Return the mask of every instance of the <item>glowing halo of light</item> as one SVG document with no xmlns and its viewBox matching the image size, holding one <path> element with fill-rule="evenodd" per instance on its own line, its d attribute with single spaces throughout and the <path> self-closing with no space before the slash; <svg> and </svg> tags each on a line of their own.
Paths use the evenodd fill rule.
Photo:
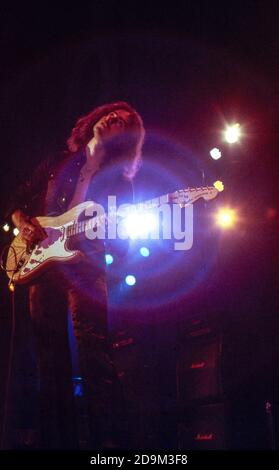
<svg viewBox="0 0 279 470">
<path fill-rule="evenodd" d="M 155 309 L 161 306 L 163 307 L 173 301 L 178 301 L 188 294 L 203 282 L 211 268 L 217 248 L 213 248 L 207 256 L 206 268 L 195 263 L 196 254 L 190 250 L 186 252 L 179 252 L 173 248 L 175 240 L 151 240 L 149 246 L 152 250 L 152 255 L 148 264 L 148 270 L 134 268 L 139 261 L 139 240 L 126 240 L 130 246 L 129 255 L 125 261 L 125 272 L 134 272 L 139 290 L 128 289 L 124 282 L 123 263 L 115 263 L 113 267 L 113 277 L 114 281 L 110 284 L 109 295 L 123 311 L 133 308 L 145 311 L 150 307 Z M 188 148 L 157 134 L 155 138 L 160 141 L 161 148 L 165 153 L 165 158 L 161 159 L 160 152 L 154 152 L 153 148 L 145 147 L 144 172 L 140 181 L 140 171 L 137 177 L 138 185 L 135 190 L 136 198 L 135 202 L 145 201 L 180 189 L 202 185 L 202 169 L 206 173 L 208 181 L 213 182 L 216 178 L 209 163 L 200 162 L 198 156 L 190 153 Z M 120 165 L 111 165 L 96 174 L 97 182 L 100 187 L 106 187 L 108 181 L 112 181 L 120 172 Z M 180 272 L 183 279 L 178 280 L 173 288 L 171 282 L 158 298 L 154 292 L 149 293 L 149 287 L 154 285 L 160 288 L 162 279 L 168 279 L 169 273 Z M 147 282 L 147 295 L 141 295 L 134 300 L 134 293 L 140 291 L 141 282 Z M 63 275 L 71 278 L 75 276 L 75 270 L 59 267 Z M 169 149 L 174 149 L 174 153 L 180 156 L 180 163 L 170 160 Z M 195 244 L 195 237 L 199 237 L 203 230 L 198 224 L 194 225 L 194 246 Z M 184 280 L 184 273 L 188 273 L 189 269 L 195 272 L 189 281 Z M 97 295 L 87 287 L 83 287 L 85 295 Z M 93 262 L 99 263 L 97 256 L 90 253 Z M 103 255 L 104 268 L 105 266 L 105 259 Z M 128 295 L 132 296 L 127 302 Z M 155 156 L 159 155 L 160 159 Z"/>
<path fill-rule="evenodd" d="M 139 296 L 135 299 L 133 293 L 127 302 L 127 289 L 122 300 L 118 295 L 116 285 L 113 296 L 117 298 L 122 310 L 127 312 L 131 309 L 146 311 L 163 307 L 174 301 L 176 302 L 183 298 L 200 285 L 208 275 L 218 251 L 220 233 L 218 231 L 213 249 L 206 254 L 207 258 L 205 263 L 196 264 L 197 252 L 192 251 L 180 252 L 174 249 L 174 240 L 153 240 L 149 242 L 150 249 L 152 246 L 152 255 L 148 264 L 148 270 L 138 268 L 135 273 L 137 277 L 137 283 L 140 288 L 142 282 L 144 295 Z M 216 179 L 210 163 L 199 162 L 197 155 L 189 154 L 189 150 L 182 145 L 171 141 L 162 136 L 155 135 L 165 149 L 171 146 L 175 149 L 175 153 L 181 155 L 188 155 L 184 162 L 181 157 L 180 166 L 176 167 L 176 163 L 173 171 L 169 163 L 169 158 L 164 161 L 156 159 L 156 152 L 146 152 L 146 157 L 144 164 L 147 176 L 152 175 L 152 181 L 155 174 L 154 185 L 157 190 L 155 194 L 137 193 L 137 202 L 145 200 L 180 189 L 202 185 L 202 179 L 203 169 L 207 176 L 207 180 L 213 183 Z M 171 280 L 174 272 L 181 273 L 182 278 L 174 286 L 170 282 L 159 296 L 154 293 L 156 291 L 149 292 L 149 287 L 158 285 L 161 290 L 161 281 L 169 276 Z M 131 251 L 129 258 L 129 266 L 133 269 L 138 260 L 138 248 L 135 252 Z M 195 245 L 195 237 L 203 236 L 203 229 L 198 222 L 194 227 L 194 247 Z M 189 270 L 195 273 L 187 282 L 183 279 Z M 132 240 L 131 246 L 138 247 L 139 240 Z M 212 230 L 210 221 L 208 227 L 209 237 Z M 158 188 L 156 183 L 158 178 Z"/>
<path fill-rule="evenodd" d="M 16 226 L 13 230 L 14 237 L 15 235 L 16 237 L 19 233 L 19 230 Z"/>
</svg>

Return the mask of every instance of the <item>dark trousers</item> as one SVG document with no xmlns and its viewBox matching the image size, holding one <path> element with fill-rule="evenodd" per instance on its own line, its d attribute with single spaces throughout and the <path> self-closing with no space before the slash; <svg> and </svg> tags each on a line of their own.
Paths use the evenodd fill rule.
<svg viewBox="0 0 279 470">
<path fill-rule="evenodd" d="M 110 355 L 108 340 L 107 313 L 107 291 L 104 271 L 88 262 L 84 261 L 78 264 L 55 268 L 46 273 L 34 284 L 30 287 L 30 310 L 33 323 L 37 347 L 38 359 L 40 406 L 39 418 L 41 435 L 41 448 L 57 448 L 66 449 L 87 448 L 98 449 L 117 445 L 116 440 L 121 434 L 121 426 L 123 407 L 122 396 L 120 387 Z M 80 375 L 82 380 L 83 396 L 76 399 L 73 394 L 73 375 L 68 334 L 68 311 L 71 311 L 73 328 L 78 356 Z"/>
</svg>

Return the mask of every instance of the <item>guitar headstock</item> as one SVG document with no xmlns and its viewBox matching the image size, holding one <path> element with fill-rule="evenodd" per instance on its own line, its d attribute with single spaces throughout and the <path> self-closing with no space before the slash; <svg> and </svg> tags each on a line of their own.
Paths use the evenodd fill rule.
<svg viewBox="0 0 279 470">
<path fill-rule="evenodd" d="M 191 204 L 197 200 L 197 199 L 202 198 L 207 201 L 215 198 L 219 192 L 223 191 L 224 189 L 223 183 L 220 181 L 216 181 L 213 186 L 190 188 L 185 189 L 176 191 L 170 195 L 170 202 L 175 203 L 173 204 L 178 204 L 182 207 Z"/>
</svg>

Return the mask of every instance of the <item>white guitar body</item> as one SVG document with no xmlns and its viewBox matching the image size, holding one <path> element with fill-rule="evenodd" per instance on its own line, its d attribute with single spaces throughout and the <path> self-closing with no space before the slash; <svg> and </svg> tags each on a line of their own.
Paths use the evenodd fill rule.
<svg viewBox="0 0 279 470">
<path fill-rule="evenodd" d="M 9 249 L 6 264 L 7 273 L 9 278 L 14 282 L 18 284 L 23 284 L 30 281 L 52 265 L 58 261 L 65 263 L 74 263 L 79 261 L 85 255 L 78 250 L 72 250 L 68 249 L 68 241 L 65 235 L 67 227 L 77 221 L 81 213 L 95 203 L 88 201 L 78 205 L 60 216 L 54 217 L 38 217 L 33 220 L 39 223 L 46 233 L 46 238 L 35 246 L 29 252 L 26 242 L 22 238 L 20 234 L 14 239 Z"/>
</svg>

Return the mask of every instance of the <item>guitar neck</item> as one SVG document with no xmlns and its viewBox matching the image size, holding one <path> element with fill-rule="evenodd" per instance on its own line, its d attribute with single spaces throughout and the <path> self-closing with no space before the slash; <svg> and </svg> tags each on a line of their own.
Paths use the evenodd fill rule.
<svg viewBox="0 0 279 470">
<path fill-rule="evenodd" d="M 175 191 L 174 193 L 170 193 L 142 202 L 132 205 L 131 212 L 138 212 L 140 213 L 154 209 L 164 204 L 178 204 L 184 206 L 191 204 L 200 198 L 209 199 L 213 199 L 219 192 L 215 187 L 211 186 L 201 187 L 191 188 Z M 68 226 L 66 230 L 66 237 L 68 238 L 75 235 L 81 234 L 89 230 L 106 222 L 108 216 L 105 214 L 101 216 L 75 222 Z"/>
<path fill-rule="evenodd" d="M 154 198 L 147 201 L 141 202 L 134 205 L 136 211 L 141 212 L 153 209 L 158 207 L 164 204 L 180 204 L 181 206 L 185 206 L 193 203 L 201 198 L 207 199 L 211 199 L 215 198 L 220 191 L 213 186 L 208 186 L 204 187 L 199 187 L 183 189 Z"/>
</svg>

